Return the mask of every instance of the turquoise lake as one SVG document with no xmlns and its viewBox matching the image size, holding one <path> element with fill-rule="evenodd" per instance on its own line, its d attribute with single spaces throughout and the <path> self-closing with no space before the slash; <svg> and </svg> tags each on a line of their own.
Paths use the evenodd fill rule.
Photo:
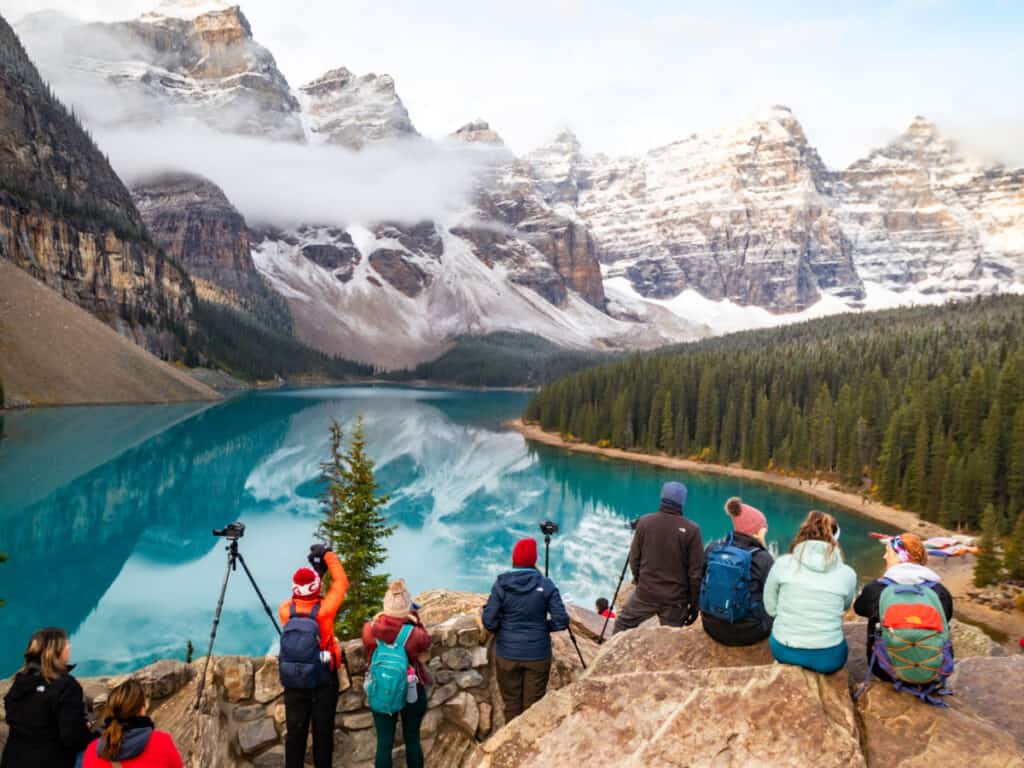
<svg viewBox="0 0 1024 768">
<path fill-rule="evenodd" d="M 485 592 L 510 562 L 512 543 L 524 535 L 539 536 L 538 523 L 549 518 L 562 527 L 551 546 L 551 574 L 567 598 L 590 607 L 597 596 L 611 597 L 629 545 L 628 520 L 656 509 L 662 482 L 679 478 L 689 486 L 688 515 L 700 522 L 706 538 L 724 535 L 730 527 L 722 505 L 733 494 L 767 512 L 772 548 L 784 551 L 804 514 L 816 506 L 841 518 L 843 552 L 864 580 L 881 569 L 881 549 L 865 534 L 881 526 L 815 500 L 767 485 L 718 476 L 689 474 L 530 444 L 501 425 L 521 412 L 529 396 L 523 393 L 428 390 L 389 387 L 348 387 L 251 393 L 217 404 L 64 408 L 20 412 L 4 416 L 0 455 L 0 550 L 10 555 L 0 572 L 0 676 L 17 669 L 29 634 L 39 626 L 58 625 L 70 631 L 79 675 L 122 672 L 161 657 L 183 658 L 188 640 L 204 654 L 226 562 L 223 542 L 210 531 L 238 519 L 248 526 L 239 547 L 272 607 L 290 594 L 290 574 L 303 564 L 318 521 L 319 464 L 326 456 L 331 418 L 350 426 L 361 413 L 382 491 L 392 495 L 386 512 L 399 529 L 388 542 L 387 572 L 406 577 L 414 593 L 436 587 Z M 272 648 L 276 635 L 240 568 L 231 578 L 215 653 L 262 654 Z"/>
</svg>

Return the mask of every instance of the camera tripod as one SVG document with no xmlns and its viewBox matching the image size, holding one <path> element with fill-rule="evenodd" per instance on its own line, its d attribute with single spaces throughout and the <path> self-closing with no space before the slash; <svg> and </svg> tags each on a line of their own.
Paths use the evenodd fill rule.
<svg viewBox="0 0 1024 768">
<path fill-rule="evenodd" d="M 542 525 L 541 529 L 544 534 L 545 552 L 545 577 L 548 577 L 549 569 L 549 552 L 552 533 Z M 569 636 L 574 646 L 582 666 L 585 671 L 587 666 L 575 636 L 571 627 L 571 621 L 567 628 Z M 558 531 L 556 526 L 553 531 Z"/>
<path fill-rule="evenodd" d="M 216 608 L 207 652 L 202 675 L 197 686 L 197 694 L 194 709 L 199 709 L 208 671 L 221 614 L 230 576 L 240 562 L 249 581 L 260 600 L 277 633 L 281 635 L 281 630 L 268 603 L 262 593 L 238 548 L 238 538 L 229 535 L 229 542 L 226 547 L 228 561 Z M 213 535 L 225 535 L 221 532 L 215 531 Z"/>
</svg>

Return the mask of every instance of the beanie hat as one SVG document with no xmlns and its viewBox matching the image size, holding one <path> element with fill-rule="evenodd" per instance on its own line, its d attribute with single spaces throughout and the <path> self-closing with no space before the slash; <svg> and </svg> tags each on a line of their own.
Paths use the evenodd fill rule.
<svg viewBox="0 0 1024 768">
<path fill-rule="evenodd" d="M 399 579 L 391 583 L 383 599 L 383 613 L 389 616 L 401 618 L 408 616 L 412 608 L 412 599 L 410 594 L 403 579 Z"/>
<path fill-rule="evenodd" d="M 663 485 L 661 493 L 661 501 L 676 505 L 681 511 L 685 506 L 688 493 L 685 485 L 679 482 L 668 482 Z"/>
<path fill-rule="evenodd" d="M 319 597 L 321 589 L 321 580 L 317 573 L 310 568 L 304 567 L 297 570 L 293 576 L 293 584 L 292 591 L 293 597 L 300 598 Z"/>
<path fill-rule="evenodd" d="M 739 515 L 732 517 L 734 532 L 754 536 L 760 531 L 768 527 L 766 518 L 761 511 L 747 504 L 741 503 Z"/>
<path fill-rule="evenodd" d="M 525 538 L 519 540 L 514 546 L 512 555 L 513 567 L 535 567 L 537 560 L 537 541 L 533 538 Z"/>
</svg>

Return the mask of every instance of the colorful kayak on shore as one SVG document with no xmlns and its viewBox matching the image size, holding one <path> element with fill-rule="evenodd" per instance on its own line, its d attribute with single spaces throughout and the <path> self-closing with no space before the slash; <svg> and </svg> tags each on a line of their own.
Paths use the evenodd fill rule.
<svg viewBox="0 0 1024 768">
<path fill-rule="evenodd" d="M 954 536 L 932 537 L 922 541 L 929 555 L 943 557 L 955 557 L 967 554 L 978 554 L 981 550 L 976 545 L 976 537 L 964 535 L 952 535 Z M 870 531 L 869 536 L 887 543 L 893 536 Z"/>
</svg>

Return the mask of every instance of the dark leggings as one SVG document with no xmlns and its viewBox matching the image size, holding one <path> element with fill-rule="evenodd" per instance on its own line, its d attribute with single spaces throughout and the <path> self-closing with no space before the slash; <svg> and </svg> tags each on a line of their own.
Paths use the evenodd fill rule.
<svg viewBox="0 0 1024 768">
<path fill-rule="evenodd" d="M 424 686 L 418 686 L 417 691 L 418 695 L 416 702 L 407 704 L 400 712 L 392 715 L 376 713 L 372 713 L 377 736 L 377 744 L 374 768 L 392 768 L 392 753 L 397 722 L 400 715 L 406 752 L 406 768 L 424 768 L 424 757 L 420 739 L 420 725 L 427 711 L 427 694 Z"/>
</svg>

